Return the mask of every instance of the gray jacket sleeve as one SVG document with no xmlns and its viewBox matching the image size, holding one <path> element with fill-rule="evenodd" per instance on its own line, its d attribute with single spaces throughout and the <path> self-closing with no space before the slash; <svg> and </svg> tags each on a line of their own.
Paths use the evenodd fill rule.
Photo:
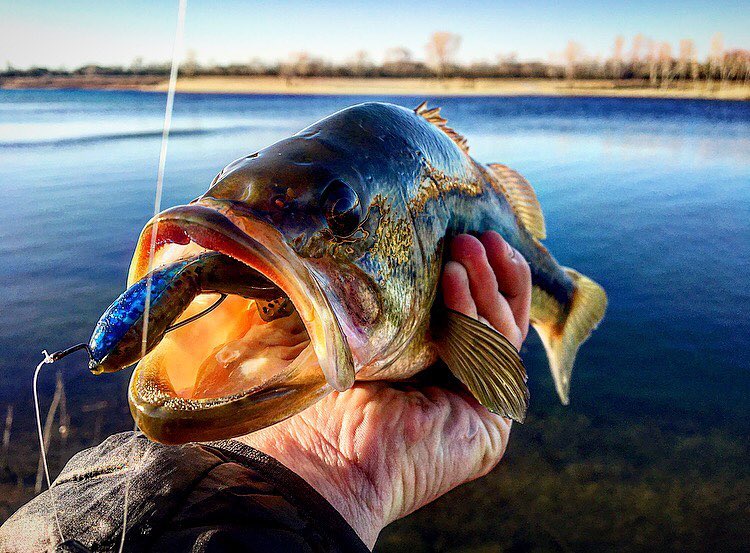
<svg viewBox="0 0 750 553">
<path fill-rule="evenodd" d="M 21 553 L 47 551 L 117 551 L 122 533 L 123 511 L 126 487 L 128 494 L 128 510 L 124 551 L 215 552 L 256 552 L 369 551 L 335 509 L 304 481 L 275 460 L 256 450 L 234 441 L 168 446 L 151 442 L 141 434 L 123 433 L 111 437 L 97 447 L 78 453 L 66 466 L 49 491 L 42 494 L 16 512 L 0 529 L 0 551 Z M 57 518 L 52 507 L 53 500 L 57 508 Z"/>
</svg>

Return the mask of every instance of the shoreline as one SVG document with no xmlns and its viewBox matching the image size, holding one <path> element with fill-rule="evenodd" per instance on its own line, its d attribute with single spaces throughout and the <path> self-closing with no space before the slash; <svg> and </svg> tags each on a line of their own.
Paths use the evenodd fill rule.
<svg viewBox="0 0 750 553">
<path fill-rule="evenodd" d="M 182 93 L 205 94 L 269 94 L 330 96 L 334 95 L 373 96 L 416 96 L 501 97 L 524 96 L 638 98 L 700 99 L 750 101 L 750 87 L 734 83 L 674 83 L 668 88 L 656 88 L 647 86 L 641 81 L 582 80 L 571 81 L 551 79 L 384 78 L 282 77 L 201 76 L 197 77 L 182 77 L 178 80 L 177 91 Z M 0 78 L 0 89 L 80 89 L 103 90 L 133 90 L 147 92 L 164 92 L 167 88 L 167 81 L 160 77 L 148 76 L 45 76 L 41 77 L 12 77 Z"/>
</svg>

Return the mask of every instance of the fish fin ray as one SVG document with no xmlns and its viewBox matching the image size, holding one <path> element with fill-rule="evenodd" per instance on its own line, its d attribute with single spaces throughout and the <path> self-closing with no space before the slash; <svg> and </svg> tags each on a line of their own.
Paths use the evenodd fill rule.
<svg viewBox="0 0 750 553">
<path fill-rule="evenodd" d="M 535 285 L 532 290 L 531 323 L 540 337 L 545 348 L 556 389 L 561 401 L 566 406 L 569 402 L 569 393 L 572 371 L 577 352 L 582 343 L 587 339 L 603 318 L 607 305 L 607 297 L 603 288 L 594 281 L 572 269 L 562 268 L 573 281 L 575 288 L 572 299 L 568 305 L 562 305 L 551 295 Z"/>
<path fill-rule="evenodd" d="M 494 163 L 488 166 L 500 190 L 508 201 L 522 226 L 533 236 L 539 240 L 543 240 L 546 236 L 546 227 L 542 209 L 532 185 L 521 175 L 516 171 L 502 164 Z"/>
<path fill-rule="evenodd" d="M 453 310 L 445 309 L 444 317 L 436 334 L 438 349 L 442 358 L 452 372 L 469 390 L 480 403 L 492 412 L 523 423 L 528 406 L 529 398 L 526 370 L 518 352 L 505 336 L 481 322 Z"/>
<path fill-rule="evenodd" d="M 447 125 L 447 120 L 440 115 L 440 107 L 432 108 L 427 108 L 427 101 L 423 101 L 414 111 L 417 115 L 419 115 L 432 124 L 436 126 L 441 130 L 468 155 L 469 148 L 467 139 L 462 135 Z"/>
</svg>

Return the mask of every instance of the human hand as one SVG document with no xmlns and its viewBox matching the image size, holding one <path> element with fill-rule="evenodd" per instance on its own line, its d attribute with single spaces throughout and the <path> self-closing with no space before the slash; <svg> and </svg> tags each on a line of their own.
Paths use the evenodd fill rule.
<svg viewBox="0 0 750 553">
<path fill-rule="evenodd" d="M 381 530 L 391 522 L 405 516 L 461 484 L 485 475 L 499 462 L 507 445 L 511 422 L 486 410 L 463 387 L 391 382 L 359 382 L 345 392 L 334 392 L 300 414 L 266 429 L 240 438 L 245 443 L 273 457 L 303 478 L 336 508 L 371 549 Z M 447 307 L 479 319 L 501 332 L 519 349 L 528 331 L 531 290 L 530 270 L 526 261 L 495 232 L 486 232 L 480 239 L 467 235 L 456 236 L 449 246 L 450 258 L 444 269 L 441 283 L 444 301 Z"/>
</svg>

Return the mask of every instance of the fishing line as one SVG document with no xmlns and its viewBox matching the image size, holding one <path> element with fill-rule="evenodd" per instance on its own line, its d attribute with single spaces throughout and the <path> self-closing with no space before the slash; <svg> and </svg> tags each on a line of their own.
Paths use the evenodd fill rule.
<svg viewBox="0 0 750 553">
<path fill-rule="evenodd" d="M 158 225 L 157 215 L 161 210 L 161 202 L 169 136 L 171 125 L 179 63 L 179 57 L 182 47 L 187 0 L 179 0 L 176 30 L 172 53 L 170 73 L 157 174 L 156 189 L 154 204 L 154 222 L 149 251 L 147 284 L 143 318 L 142 357 L 146 355 L 152 282 L 153 262 L 155 254 Z M 32 387 L 36 421 L 42 463 L 57 530 L 60 537 L 61 543 L 65 543 L 59 518 L 57 505 L 51 481 L 41 420 L 41 414 L 38 390 L 38 377 L 44 365 L 51 364 L 76 351 L 85 350 L 90 360 L 94 359 L 89 344 L 82 343 L 50 354 L 44 349 L 42 353 L 44 357 L 35 368 Z M 123 553 L 127 525 L 129 489 L 133 471 L 127 472 L 124 490 L 124 499 L 121 537 L 118 552 Z M 206 309 L 168 328 L 165 332 L 169 332 L 192 322 L 216 309 L 226 298 L 226 294 L 220 294 L 218 300 Z M 138 427 L 136 423 L 131 441 L 128 467 L 133 455 L 136 436 Z"/>
<path fill-rule="evenodd" d="M 143 315 L 143 336 L 141 342 L 141 357 L 145 356 L 148 342 L 148 322 L 151 305 L 151 295 L 153 266 L 156 249 L 156 239 L 159 223 L 156 218 L 161 210 L 161 206 L 170 130 L 172 125 L 172 116 L 179 64 L 179 57 L 182 47 L 185 25 L 185 15 L 187 8 L 187 0 L 179 0 L 177 11 L 177 24 L 172 52 L 172 61 L 169 73 L 169 80 L 159 156 L 159 164 L 156 176 L 156 194 L 154 200 L 154 222 L 148 256 L 148 277 L 146 281 L 146 298 Z M 44 365 L 51 364 L 79 350 L 85 350 L 91 361 L 92 351 L 88 344 L 77 344 L 66 349 L 58 351 L 50 355 L 46 350 L 42 351 L 44 357 L 35 368 L 32 387 L 37 430 L 44 474 L 61 544 L 65 542 L 59 517 L 47 461 L 47 452 L 45 447 L 38 388 L 39 374 Z M 129 470 L 125 478 L 124 502 L 122 516 L 122 533 L 120 537 L 119 553 L 124 549 L 128 518 L 128 498 L 133 470 Z M 216 302 L 206 309 L 168 328 L 166 333 L 186 325 L 208 314 L 219 306 L 227 298 L 226 294 L 221 294 Z M 138 424 L 136 423 L 131 440 L 128 467 L 133 455 Z"/>
<path fill-rule="evenodd" d="M 32 388 L 36 422 L 41 457 L 46 483 L 48 487 L 56 525 L 61 541 L 65 542 L 59 520 L 58 512 L 50 477 L 41 419 L 40 401 L 38 395 L 38 377 L 44 365 L 53 363 L 79 350 L 85 350 L 90 360 L 94 359 L 90 346 L 84 342 L 50 354 L 46 350 L 42 350 L 43 360 L 36 366 L 33 376 Z M 222 293 L 212 305 L 200 312 L 186 319 L 167 328 L 165 334 L 191 323 L 215 310 L 228 296 Z M 125 492 L 126 507 L 129 487 L 126 483 Z M 126 522 L 126 508 L 124 508 L 124 522 Z M 136 424 L 134 431 L 138 430 Z"/>
<path fill-rule="evenodd" d="M 33 394 L 36 420 L 40 449 L 44 472 L 56 525 L 60 538 L 61 542 L 65 541 L 63 535 L 58 515 L 57 505 L 55 499 L 50 477 L 42 428 L 41 418 L 38 394 L 38 377 L 42 367 L 46 364 L 50 364 L 57 360 L 48 354 L 46 350 L 42 350 L 44 358 L 36 367 L 33 377 Z M 77 346 L 73 348 L 68 348 L 74 351 L 81 348 Z"/>
<path fill-rule="evenodd" d="M 182 47 L 187 0 L 179 0 L 177 24 L 173 46 L 169 82 L 163 127 L 159 160 L 157 174 L 156 189 L 153 212 L 154 224 L 151 232 L 148 262 L 148 269 L 149 275 L 147 279 L 142 340 L 142 356 L 146 355 L 149 312 L 150 312 L 153 260 L 155 253 L 159 222 L 157 217 L 161 209 L 161 202 L 163 191 L 163 184 L 168 146 L 179 65 L 179 57 Z"/>
<path fill-rule="evenodd" d="M 172 52 L 170 73 L 162 135 L 153 212 L 154 223 L 151 234 L 148 262 L 148 269 L 149 273 L 146 284 L 146 294 L 143 319 L 142 346 L 141 344 L 142 357 L 146 355 L 148 334 L 148 324 L 150 311 L 153 263 L 155 253 L 158 230 L 158 215 L 161 210 L 161 203 L 168 145 L 179 64 L 179 57 L 182 47 L 187 0 L 179 0 L 177 22 Z M 122 530 L 118 552 L 123 553 L 127 527 L 129 490 L 134 469 L 130 469 L 126 476 L 122 524 Z M 131 439 L 130 458 L 132 455 L 137 435 L 137 422 Z"/>
</svg>

